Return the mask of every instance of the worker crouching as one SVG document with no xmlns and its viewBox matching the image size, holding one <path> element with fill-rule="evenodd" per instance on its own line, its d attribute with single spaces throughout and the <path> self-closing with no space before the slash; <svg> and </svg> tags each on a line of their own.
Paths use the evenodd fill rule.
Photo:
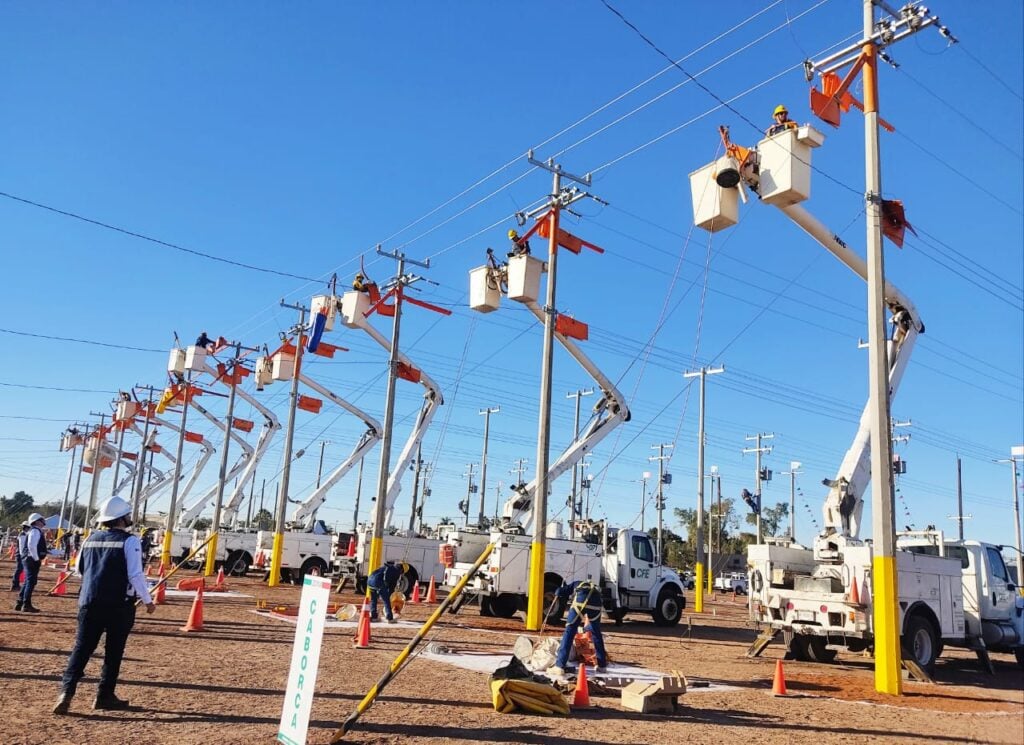
<svg viewBox="0 0 1024 745">
<path fill-rule="evenodd" d="M 370 593 L 370 617 L 371 621 L 379 620 L 377 608 L 378 599 L 382 600 L 387 623 L 395 623 L 391 602 L 391 595 L 396 590 L 399 580 L 409 569 L 409 565 L 403 561 L 399 566 L 389 561 L 370 574 L 366 582 Z"/>
<path fill-rule="evenodd" d="M 602 599 L 600 588 L 592 581 L 584 580 L 562 585 L 557 592 L 558 597 L 571 601 L 565 630 L 558 651 L 554 667 L 549 668 L 548 672 L 557 677 L 563 677 L 570 650 L 579 630 L 590 631 L 597 661 L 597 670 L 603 673 L 607 664 L 607 659 L 601 627 Z"/>
</svg>

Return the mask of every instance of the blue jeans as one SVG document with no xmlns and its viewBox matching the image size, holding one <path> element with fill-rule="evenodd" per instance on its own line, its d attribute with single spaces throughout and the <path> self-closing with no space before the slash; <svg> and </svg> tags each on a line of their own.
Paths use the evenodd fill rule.
<svg viewBox="0 0 1024 745">
<path fill-rule="evenodd" d="M 595 611 L 596 617 L 587 622 L 584 617 L 580 616 L 575 609 L 570 609 L 565 630 L 558 651 L 555 663 L 557 667 L 564 668 L 567 662 L 569 654 L 579 627 L 591 631 L 594 646 L 598 665 L 602 667 L 607 664 L 607 658 L 601 630 L 601 624 L 600 611 Z"/>
<path fill-rule="evenodd" d="M 15 556 L 15 566 L 14 573 L 12 578 L 11 587 L 12 590 L 19 590 L 21 585 L 20 575 L 23 569 L 23 564 L 21 555 L 16 553 Z"/>
<path fill-rule="evenodd" d="M 97 647 L 102 635 L 106 634 L 104 661 L 101 669 L 97 691 L 98 695 L 113 695 L 118 678 L 127 640 L 135 620 L 136 610 L 133 601 L 126 601 L 123 605 L 111 606 L 88 606 L 79 608 L 77 633 L 74 647 L 61 680 L 61 691 L 73 696 L 90 658 Z"/>
<path fill-rule="evenodd" d="M 41 561 L 37 561 L 29 557 L 25 557 L 22 562 L 24 567 L 25 575 L 25 580 L 21 588 L 19 600 L 25 607 L 31 607 L 32 603 L 32 595 L 38 578 Z"/>
<path fill-rule="evenodd" d="M 368 587 L 370 591 L 371 608 L 370 609 L 371 619 L 375 621 L 378 617 L 377 608 L 378 596 L 383 603 L 386 619 L 393 620 L 393 613 L 391 605 L 391 592 L 386 588 L 381 588 L 368 581 Z"/>
</svg>

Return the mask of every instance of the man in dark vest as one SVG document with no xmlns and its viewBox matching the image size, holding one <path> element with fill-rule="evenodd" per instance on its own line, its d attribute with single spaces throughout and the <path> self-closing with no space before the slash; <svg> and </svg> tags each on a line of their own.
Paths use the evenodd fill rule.
<svg viewBox="0 0 1024 745">
<path fill-rule="evenodd" d="M 47 555 L 47 545 L 44 533 L 45 520 L 40 513 L 32 513 L 27 520 L 31 527 L 26 535 L 24 552 L 22 556 L 22 561 L 25 577 L 15 609 L 23 612 L 36 613 L 40 611 L 32 605 L 32 595 L 38 580 L 39 571 L 43 560 Z"/>
<path fill-rule="evenodd" d="M 15 559 L 15 567 L 10 590 L 14 592 L 20 592 L 21 588 L 21 577 L 23 570 L 23 556 L 25 555 L 27 542 L 27 534 L 30 526 L 27 520 L 22 523 L 16 538 Z"/>
<path fill-rule="evenodd" d="M 601 589 L 592 581 L 584 580 L 562 585 L 557 592 L 557 595 L 570 601 L 566 627 L 558 650 L 554 667 L 549 668 L 548 672 L 557 677 L 563 677 L 570 652 L 579 628 L 590 631 L 597 659 L 597 671 L 603 672 L 607 664 L 607 658 L 601 628 L 601 619 L 603 608 Z"/>
<path fill-rule="evenodd" d="M 140 539 L 129 532 L 131 506 L 120 497 L 111 497 L 102 504 L 96 519 L 102 528 L 90 534 L 83 544 L 76 566 L 82 578 L 79 600 L 78 626 L 75 644 L 61 682 L 61 691 L 53 710 L 54 714 L 66 714 L 89 659 L 97 647 L 101 636 L 106 633 L 105 655 L 93 708 L 99 710 L 123 710 L 128 708 L 128 701 L 116 698 L 115 691 L 127 639 L 135 620 L 135 602 L 140 599 L 150 614 L 156 607 L 150 596 L 143 571 Z"/>
<path fill-rule="evenodd" d="M 371 606 L 370 615 L 371 621 L 377 621 L 379 617 L 377 611 L 378 599 L 382 599 L 387 623 L 395 623 L 391 602 L 391 596 L 396 590 L 399 580 L 409 570 L 409 565 L 403 561 L 399 566 L 392 562 L 387 562 L 369 575 L 367 583 L 370 593 Z"/>
</svg>

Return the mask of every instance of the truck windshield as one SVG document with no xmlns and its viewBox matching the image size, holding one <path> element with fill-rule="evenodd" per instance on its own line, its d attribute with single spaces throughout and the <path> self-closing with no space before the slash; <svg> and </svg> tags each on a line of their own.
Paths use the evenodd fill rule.
<svg viewBox="0 0 1024 745">
<path fill-rule="evenodd" d="M 991 573 L 994 578 L 1009 581 L 1009 576 L 1001 554 L 995 547 L 987 547 L 986 551 L 991 568 Z"/>
<path fill-rule="evenodd" d="M 653 549 L 649 540 L 646 536 L 633 536 L 632 543 L 633 554 L 635 558 L 641 561 L 652 562 L 654 561 Z"/>
</svg>

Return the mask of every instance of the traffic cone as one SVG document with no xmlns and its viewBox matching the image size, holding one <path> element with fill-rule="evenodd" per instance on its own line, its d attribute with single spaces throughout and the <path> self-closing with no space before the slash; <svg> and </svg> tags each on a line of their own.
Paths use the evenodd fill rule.
<svg viewBox="0 0 1024 745">
<path fill-rule="evenodd" d="M 350 540 L 347 548 L 346 557 L 356 557 L 356 552 L 357 540 L 354 535 Z"/>
<path fill-rule="evenodd" d="M 61 571 L 58 575 L 57 585 L 54 589 L 52 594 L 56 596 L 62 596 L 66 595 L 66 582 L 68 575 L 66 571 Z"/>
<path fill-rule="evenodd" d="M 432 574 L 428 589 L 427 598 L 427 603 L 437 603 L 437 597 L 435 581 L 435 576 Z"/>
<path fill-rule="evenodd" d="M 162 562 L 158 574 L 158 584 L 153 597 L 154 603 L 159 605 L 166 603 L 165 593 L 166 589 L 166 584 L 164 581 L 165 574 Z"/>
<path fill-rule="evenodd" d="M 147 578 L 152 576 L 152 567 L 151 565 L 147 563 L 145 571 L 145 575 Z"/>
<path fill-rule="evenodd" d="M 8 552 L 7 559 L 12 561 L 15 557 L 16 545 L 12 543 L 9 547 Z"/>
<path fill-rule="evenodd" d="M 776 696 L 784 696 L 788 695 L 786 685 L 782 659 L 776 661 L 776 665 L 773 682 L 772 693 Z"/>
<path fill-rule="evenodd" d="M 859 583 L 854 575 L 849 595 L 849 603 L 856 605 L 861 605 L 859 588 Z"/>
<path fill-rule="evenodd" d="M 187 623 L 181 630 L 187 632 L 203 630 L 203 586 L 199 585 L 189 616 Z"/>
<path fill-rule="evenodd" d="M 225 572 L 222 566 L 218 571 L 215 584 L 218 586 L 225 586 Z"/>
<path fill-rule="evenodd" d="M 588 681 L 587 682 L 586 668 L 586 664 L 580 664 L 578 678 L 572 701 L 572 706 L 579 708 L 586 708 L 591 706 Z"/>
<path fill-rule="evenodd" d="M 364 600 L 354 643 L 354 648 L 361 649 L 369 648 L 370 642 L 370 613 L 368 605 L 368 601 Z"/>
<path fill-rule="evenodd" d="M 264 551 L 258 551 L 256 556 L 255 563 L 255 567 L 258 569 L 263 569 L 265 565 L 265 556 Z"/>
<path fill-rule="evenodd" d="M 417 580 L 413 585 L 413 589 L 410 600 L 414 604 L 418 604 L 422 603 L 422 599 L 420 595 L 420 588 L 419 583 Z"/>
</svg>

